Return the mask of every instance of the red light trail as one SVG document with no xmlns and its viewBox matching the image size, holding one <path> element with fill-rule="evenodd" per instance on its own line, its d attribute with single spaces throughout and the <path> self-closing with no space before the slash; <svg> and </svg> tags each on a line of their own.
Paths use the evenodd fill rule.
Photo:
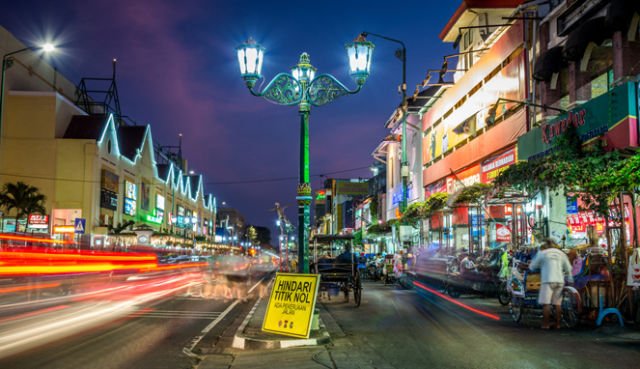
<svg viewBox="0 0 640 369">
<path fill-rule="evenodd" d="M 435 290 L 417 281 L 414 281 L 413 284 L 417 287 L 433 294 L 443 299 L 463 308 L 469 311 L 488 318 L 498 321 L 500 320 L 500 316 L 486 312 L 470 306 L 465 304 Z"/>
</svg>

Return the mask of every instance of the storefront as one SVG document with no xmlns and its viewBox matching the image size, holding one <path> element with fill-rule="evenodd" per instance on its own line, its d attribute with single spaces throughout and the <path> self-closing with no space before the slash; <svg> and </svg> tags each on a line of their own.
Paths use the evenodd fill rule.
<svg viewBox="0 0 640 369">
<path fill-rule="evenodd" d="M 527 160 L 542 158 L 552 151 L 557 138 L 561 136 L 570 128 L 575 128 L 579 138 L 584 144 L 599 144 L 608 151 L 638 146 L 638 107 L 637 82 L 626 82 L 599 96 L 582 104 L 554 119 L 540 125 L 518 139 L 518 159 Z M 563 194 L 545 193 L 539 201 L 540 211 L 548 221 L 548 233 L 551 237 L 562 240 L 569 246 L 583 245 L 588 242 L 587 232 L 591 226 L 598 235 L 598 244 L 607 248 L 606 228 L 618 230 L 611 243 L 615 245 L 618 237 L 624 236 L 628 244 L 633 236 L 633 222 L 631 201 L 624 200 L 624 215 L 620 210 L 620 206 L 610 208 L 608 228 L 604 218 L 592 212 L 581 210 L 585 208 L 578 200 L 567 197 Z"/>
<path fill-rule="evenodd" d="M 433 193 L 443 192 L 449 195 L 447 207 L 431 216 L 428 237 L 431 247 L 443 247 L 449 249 L 469 249 L 479 252 L 504 243 L 509 237 L 505 234 L 511 227 L 504 208 L 509 203 L 497 203 L 487 207 L 482 204 L 470 204 L 457 203 L 456 198 L 461 190 L 475 184 L 492 182 L 498 174 L 516 161 L 515 146 L 516 138 L 526 132 L 527 123 L 526 110 L 519 102 L 525 100 L 525 56 L 521 23 L 517 22 L 503 33 L 495 42 L 441 97 L 423 117 L 423 181 L 426 199 Z M 499 229 L 501 237 L 496 237 Z"/>
</svg>

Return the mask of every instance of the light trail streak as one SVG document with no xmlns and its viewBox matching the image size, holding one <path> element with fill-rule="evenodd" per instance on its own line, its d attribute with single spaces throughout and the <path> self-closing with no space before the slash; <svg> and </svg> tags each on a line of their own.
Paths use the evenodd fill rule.
<svg viewBox="0 0 640 369">
<path fill-rule="evenodd" d="M 35 265 L 13 266 L 2 266 L 0 269 L 0 275 L 36 275 L 80 273 L 103 272 L 107 272 L 119 270 L 130 270 L 134 271 L 143 268 L 155 268 L 156 264 L 128 265 L 122 265 L 107 263 L 90 263 L 77 265 L 72 264 L 66 265 Z"/>
<path fill-rule="evenodd" d="M 22 236 L 6 235 L 0 235 L 0 239 L 4 240 L 15 241 L 37 242 L 38 243 L 61 244 L 69 244 L 72 242 L 67 241 L 50 239 L 33 237 Z"/>
<path fill-rule="evenodd" d="M 29 286 L 30 285 L 24 286 L 19 286 L 0 288 L 0 294 L 12 293 L 19 292 L 34 290 L 42 289 L 46 289 L 58 287 L 62 284 L 58 283 L 41 283 L 41 284 Z"/>
<path fill-rule="evenodd" d="M 498 321 L 501 319 L 498 315 L 492 314 L 470 306 L 452 298 L 417 281 L 413 281 L 414 286 L 433 294 L 445 300 L 476 314 Z"/>
<path fill-rule="evenodd" d="M 92 292 L 99 301 L 83 300 L 79 302 L 73 295 L 70 299 L 75 300 L 74 304 L 46 308 L 24 314 L 20 314 L 0 322 L 0 358 L 2 358 L 62 339 L 86 330 L 94 328 L 119 319 L 125 318 L 148 305 L 179 292 L 197 283 L 193 281 L 196 274 L 188 274 L 161 276 L 131 285 L 120 286 Z"/>
</svg>

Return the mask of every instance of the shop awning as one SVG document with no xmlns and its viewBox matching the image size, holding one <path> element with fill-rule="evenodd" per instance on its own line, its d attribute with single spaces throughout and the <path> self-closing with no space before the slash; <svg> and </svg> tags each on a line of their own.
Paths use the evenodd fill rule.
<svg viewBox="0 0 640 369">
<path fill-rule="evenodd" d="M 554 73 L 559 73 L 567 64 L 566 60 L 563 57 L 563 46 L 557 46 L 548 50 L 540 56 L 536 62 L 533 77 L 536 81 L 549 81 Z"/>
<path fill-rule="evenodd" d="M 587 47 L 590 42 L 593 42 L 598 45 L 602 44 L 607 39 L 611 37 L 612 31 L 606 26 L 605 17 L 597 17 L 586 21 L 569 35 L 563 50 L 563 55 L 566 60 L 573 61 L 580 61 L 582 58 Z"/>
</svg>

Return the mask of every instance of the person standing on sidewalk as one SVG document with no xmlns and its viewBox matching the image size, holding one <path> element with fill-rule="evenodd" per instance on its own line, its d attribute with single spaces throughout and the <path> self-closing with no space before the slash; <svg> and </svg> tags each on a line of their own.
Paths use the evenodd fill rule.
<svg viewBox="0 0 640 369">
<path fill-rule="evenodd" d="M 560 328 L 561 322 L 561 314 L 562 292 L 564 287 L 565 279 L 570 283 L 574 282 L 571 274 L 572 268 L 567 256 L 551 239 L 547 239 L 541 247 L 541 251 L 536 254 L 529 267 L 530 270 L 540 270 L 541 274 L 541 285 L 538 298 L 538 302 L 543 306 L 543 320 L 542 329 L 551 329 L 549 321 L 551 304 L 555 305 L 556 315 L 556 323 L 555 328 Z"/>
</svg>

